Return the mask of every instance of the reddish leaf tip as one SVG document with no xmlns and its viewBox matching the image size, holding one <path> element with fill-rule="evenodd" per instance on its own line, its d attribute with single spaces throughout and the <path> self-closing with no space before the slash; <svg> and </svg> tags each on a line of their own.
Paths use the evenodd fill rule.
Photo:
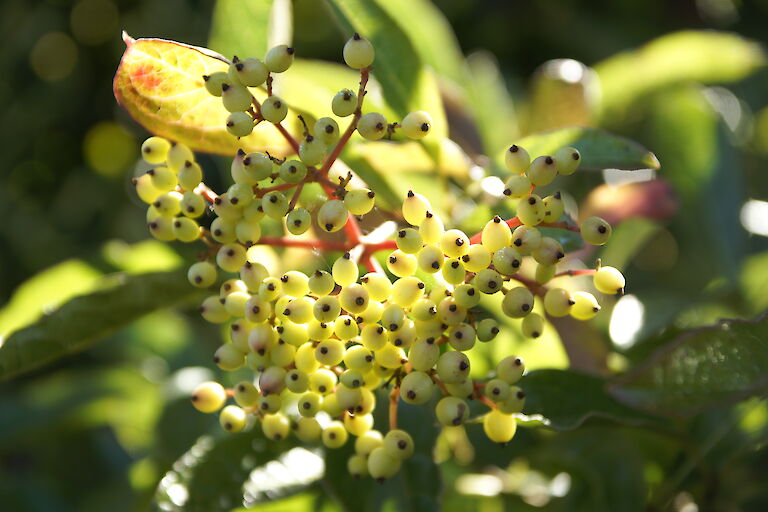
<svg viewBox="0 0 768 512">
<path fill-rule="evenodd" d="M 130 36 L 124 29 L 121 34 L 122 39 L 128 48 L 129 47 L 135 42 L 135 39 Z"/>
</svg>

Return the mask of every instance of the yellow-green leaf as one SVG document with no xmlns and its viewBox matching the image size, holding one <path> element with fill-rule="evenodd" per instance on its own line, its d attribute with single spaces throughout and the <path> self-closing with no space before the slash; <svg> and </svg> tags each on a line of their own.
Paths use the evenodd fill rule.
<svg viewBox="0 0 768 512">
<path fill-rule="evenodd" d="M 277 130 L 269 123 L 260 123 L 249 136 L 238 140 L 226 131 L 225 122 L 228 113 L 224 108 L 220 99 L 212 96 L 206 91 L 202 76 L 227 69 L 227 60 L 222 56 L 209 50 L 162 39 L 133 39 L 124 34 L 126 48 L 114 80 L 114 94 L 119 103 L 131 114 L 134 119 L 152 133 L 187 144 L 196 151 L 233 155 L 240 147 L 246 151 L 269 151 L 274 154 L 283 155 L 290 152 L 290 146 Z M 300 133 L 300 126 L 295 115 L 289 112 L 288 119 L 292 120 L 288 128 L 293 133 Z M 258 100 L 266 94 L 257 88 L 251 90 Z"/>
<path fill-rule="evenodd" d="M 142 316 L 158 309 L 171 306 L 185 299 L 200 298 L 200 291 L 189 285 L 185 270 L 171 272 L 151 273 L 132 276 L 123 274 L 114 275 L 103 283 L 110 287 L 73 298 L 35 323 L 15 332 L 0 345 L 0 381 L 28 371 L 65 356 L 86 349 L 93 343 Z"/>
<path fill-rule="evenodd" d="M 333 115 L 331 109 L 331 103 L 334 95 L 345 87 L 357 92 L 360 79 L 360 73 L 342 65 L 325 61 L 302 59 L 295 59 L 293 64 L 288 71 L 275 76 L 274 83 L 274 90 L 297 110 L 307 113 L 312 117 L 316 119 L 327 116 L 334 117 L 342 129 L 348 124 L 351 118 L 339 118 Z M 370 78 L 367 87 L 363 111 L 367 113 L 373 111 L 379 112 L 389 119 L 394 119 L 397 115 L 384 102 L 381 86 L 374 78 Z"/>
<path fill-rule="evenodd" d="M 216 0 L 214 8 L 208 45 L 210 48 L 229 56 L 237 55 L 241 58 L 255 57 L 262 60 L 270 47 L 279 44 L 290 44 L 292 36 L 292 10 L 290 0 Z"/>
<path fill-rule="evenodd" d="M 759 44 L 735 34 L 710 31 L 682 31 L 663 36 L 638 49 L 616 55 L 596 65 L 595 69 L 600 77 L 603 95 L 604 114 L 608 116 L 618 112 L 643 95 L 665 86 L 687 81 L 709 82 L 728 82 L 740 80 L 765 64 L 765 53 Z"/>
<path fill-rule="evenodd" d="M 80 260 L 72 260 L 64 261 L 37 274 L 20 285 L 11 298 L 0 311 L 0 339 L 7 336 L 12 332 L 38 319 L 41 315 L 52 311 L 65 301 L 77 295 L 89 292 L 97 287 L 102 274 L 90 265 Z"/>
<path fill-rule="evenodd" d="M 503 158 L 503 153 L 507 146 L 512 143 L 519 133 L 517 116 L 510 92 L 507 88 L 495 57 L 486 52 L 475 52 L 466 59 L 472 78 L 467 85 L 467 96 L 472 99 L 466 103 L 466 107 L 471 113 L 482 141 L 484 152 L 493 159 Z M 457 127 L 460 138 L 462 133 L 467 133 L 464 140 L 457 138 L 457 142 L 466 144 L 471 141 L 473 133 L 465 128 Z M 503 169 L 503 159 L 499 164 Z"/>
</svg>

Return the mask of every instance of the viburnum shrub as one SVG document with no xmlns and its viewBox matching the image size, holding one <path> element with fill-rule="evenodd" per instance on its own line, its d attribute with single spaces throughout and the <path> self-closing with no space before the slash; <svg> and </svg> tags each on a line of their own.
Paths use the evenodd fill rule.
<svg viewBox="0 0 768 512">
<path fill-rule="evenodd" d="M 334 165 L 354 131 L 367 140 L 429 137 L 433 122 L 428 112 L 415 111 L 396 123 L 375 112 L 361 113 L 376 52 L 370 42 L 356 33 L 343 48 L 345 64 L 360 71 L 358 90 L 344 89 L 328 100 L 334 116 L 350 119 L 343 133 L 332 116 L 313 120 L 299 116 L 304 135 L 297 141 L 281 124 L 288 114 L 289 99 L 273 95 L 273 75 L 290 69 L 295 49 L 283 45 L 272 48 L 263 59 L 232 57 L 228 70 L 201 77 L 209 94 L 219 98 L 228 112 L 225 129 L 234 137 L 246 137 L 261 123 L 271 123 L 286 139 L 294 155 L 281 159 L 267 153 L 238 151 L 231 160 L 232 185 L 219 194 L 203 183 L 204 173 L 188 146 L 156 136 L 143 142 L 142 157 L 153 168 L 134 180 L 137 195 L 148 205 L 147 225 L 152 236 L 163 241 L 202 242 L 206 249 L 188 271 L 190 285 L 212 290 L 199 309 L 205 321 L 227 325 L 227 334 L 212 359 L 222 370 L 231 371 L 247 366 L 254 376 L 227 389 L 217 382 L 202 382 L 192 394 L 192 404 L 203 413 L 218 413 L 222 429 L 231 432 L 260 427 L 268 439 L 279 440 L 290 436 L 333 449 L 354 441 L 355 454 L 348 461 L 349 472 L 356 477 L 368 475 L 380 481 L 393 476 L 414 451 L 414 439 L 397 425 L 398 402 L 434 406 L 435 420 L 445 427 L 479 422 L 490 441 L 506 443 L 516 434 L 516 414 L 523 410 L 526 395 L 517 385 L 527 369 L 522 358 L 509 354 L 496 363 L 495 371 L 484 380 L 470 378 L 471 354 L 476 343 L 493 343 L 501 325 L 477 306 L 484 294 L 499 300 L 504 315 L 520 320 L 522 333 L 534 339 L 542 334 L 545 314 L 587 321 L 600 312 L 599 300 L 589 292 L 546 286 L 553 277 L 592 274 L 596 290 L 609 295 L 623 293 L 625 281 L 619 270 L 607 266 L 558 272 L 557 265 L 567 255 L 560 243 L 537 228 L 544 227 L 577 232 L 588 244 L 603 245 L 611 235 L 611 225 L 594 216 L 577 225 L 565 212 L 561 192 L 541 197 L 535 190 L 579 169 L 581 153 L 570 146 L 532 159 L 525 148 L 511 143 L 503 157 L 508 175 L 503 194 L 514 204 L 516 216 L 506 219 L 494 215 L 480 232 L 472 235 L 446 225 L 419 190 L 408 191 L 396 216 L 401 223 L 389 239 L 373 241 L 360 230 L 359 220 L 378 208 L 376 190 L 364 187 L 350 172 L 339 172 Z M 306 274 L 294 269 L 277 276 L 253 250 L 257 245 L 314 249 L 336 258 L 331 265 Z M 378 389 L 389 389 L 387 432 L 373 429 Z M 469 417 L 471 400 L 481 402 L 489 410 L 479 418 Z M 301 195 L 306 186 L 316 186 L 326 195 L 323 201 Z M 262 236 L 266 224 L 280 225 L 284 237 Z M 534 275 L 520 273 L 526 257 L 535 261 Z M 258 102 L 251 89 L 265 88 L 266 98 Z M 344 231 L 343 241 L 322 234 Z M 374 256 L 385 251 L 385 270 Z"/>
</svg>

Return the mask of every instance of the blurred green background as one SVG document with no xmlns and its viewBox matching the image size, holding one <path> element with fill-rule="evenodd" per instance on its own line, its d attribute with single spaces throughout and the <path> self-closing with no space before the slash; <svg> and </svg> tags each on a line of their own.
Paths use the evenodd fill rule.
<svg viewBox="0 0 768 512">
<path fill-rule="evenodd" d="M 627 172 L 579 173 L 567 183 L 580 208 L 618 222 L 613 241 L 598 254 L 627 273 L 629 294 L 578 338 L 560 334 L 573 367 L 604 376 L 635 365 L 682 330 L 729 318 L 751 318 L 768 308 L 768 71 L 764 61 L 768 0 L 520 1 L 434 1 L 450 25 L 473 73 L 469 84 L 439 76 L 452 137 L 476 163 L 485 164 L 506 144 L 534 131 L 575 124 L 597 126 L 638 141 L 656 154 L 661 164 L 657 180 L 620 186 Z M 0 336 L 5 336 L 74 295 L 101 287 L 104 275 L 119 271 L 134 273 L 179 269 L 194 250 L 147 240 L 143 208 L 130 186 L 139 146 L 146 134 L 114 101 L 111 81 L 124 48 L 120 29 L 136 37 L 159 37 L 207 46 L 214 1 L 4 0 L 0 5 L 0 215 Z M 0 509 L 14 511 L 182 510 L 178 478 L 205 490 L 209 482 L 179 461 L 161 483 L 160 505 L 150 505 L 159 480 L 201 435 L 215 430 L 216 418 L 195 413 L 185 399 L 191 385 L 220 373 L 209 361 L 220 332 L 196 318 L 190 293 L 189 307 L 158 311 L 109 336 L 108 341 L 0 385 Z M 595 418 L 576 430 L 521 429 L 510 451 L 499 451 L 470 430 L 471 446 L 460 431 L 439 438 L 444 510 L 679 510 L 765 510 L 768 506 L 768 407 L 760 396 L 734 405 L 725 405 L 654 428 L 638 428 Z M 294 0 L 294 44 L 302 57 L 338 61 L 345 37 L 322 1 Z M 305 492 L 271 505 L 273 511 L 335 506 L 317 497 L 317 483 Z M 530 368 L 562 368 L 567 363 L 560 345 L 550 351 L 526 346 Z M 206 469 L 210 478 L 268 462 L 264 460 L 220 461 Z M 251 501 L 270 500 L 303 487 L 295 474 L 278 490 L 252 490 Z M 725 40 L 706 33 L 664 36 L 686 29 L 728 31 Z M 225 160 L 200 156 L 205 169 L 227 171 Z M 485 214 L 480 188 L 468 186 L 475 209 Z M 231 510 L 240 503 L 214 500 L 207 510 Z M 657 40 L 645 55 L 620 55 Z M 562 400 L 580 400 L 579 390 L 563 389 Z M 472 215 L 453 217 L 470 228 Z M 442 62 L 439 45 L 431 58 Z"/>
</svg>

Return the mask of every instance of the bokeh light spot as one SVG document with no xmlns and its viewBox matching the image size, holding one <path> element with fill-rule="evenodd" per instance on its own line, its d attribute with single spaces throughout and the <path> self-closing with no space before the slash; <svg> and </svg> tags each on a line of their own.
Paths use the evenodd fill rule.
<svg viewBox="0 0 768 512">
<path fill-rule="evenodd" d="M 66 34 L 59 32 L 49 32 L 44 35 L 35 43 L 30 54 L 30 63 L 33 70 L 38 77 L 45 81 L 54 82 L 62 80 L 71 74 L 78 60 L 78 49 L 74 41 Z"/>
<path fill-rule="evenodd" d="M 135 139 L 124 129 L 115 122 L 102 122 L 91 127 L 84 138 L 83 149 L 85 159 L 89 166 L 101 175 L 114 176 L 119 174 L 133 163 L 138 152 L 138 145 Z"/>
</svg>

